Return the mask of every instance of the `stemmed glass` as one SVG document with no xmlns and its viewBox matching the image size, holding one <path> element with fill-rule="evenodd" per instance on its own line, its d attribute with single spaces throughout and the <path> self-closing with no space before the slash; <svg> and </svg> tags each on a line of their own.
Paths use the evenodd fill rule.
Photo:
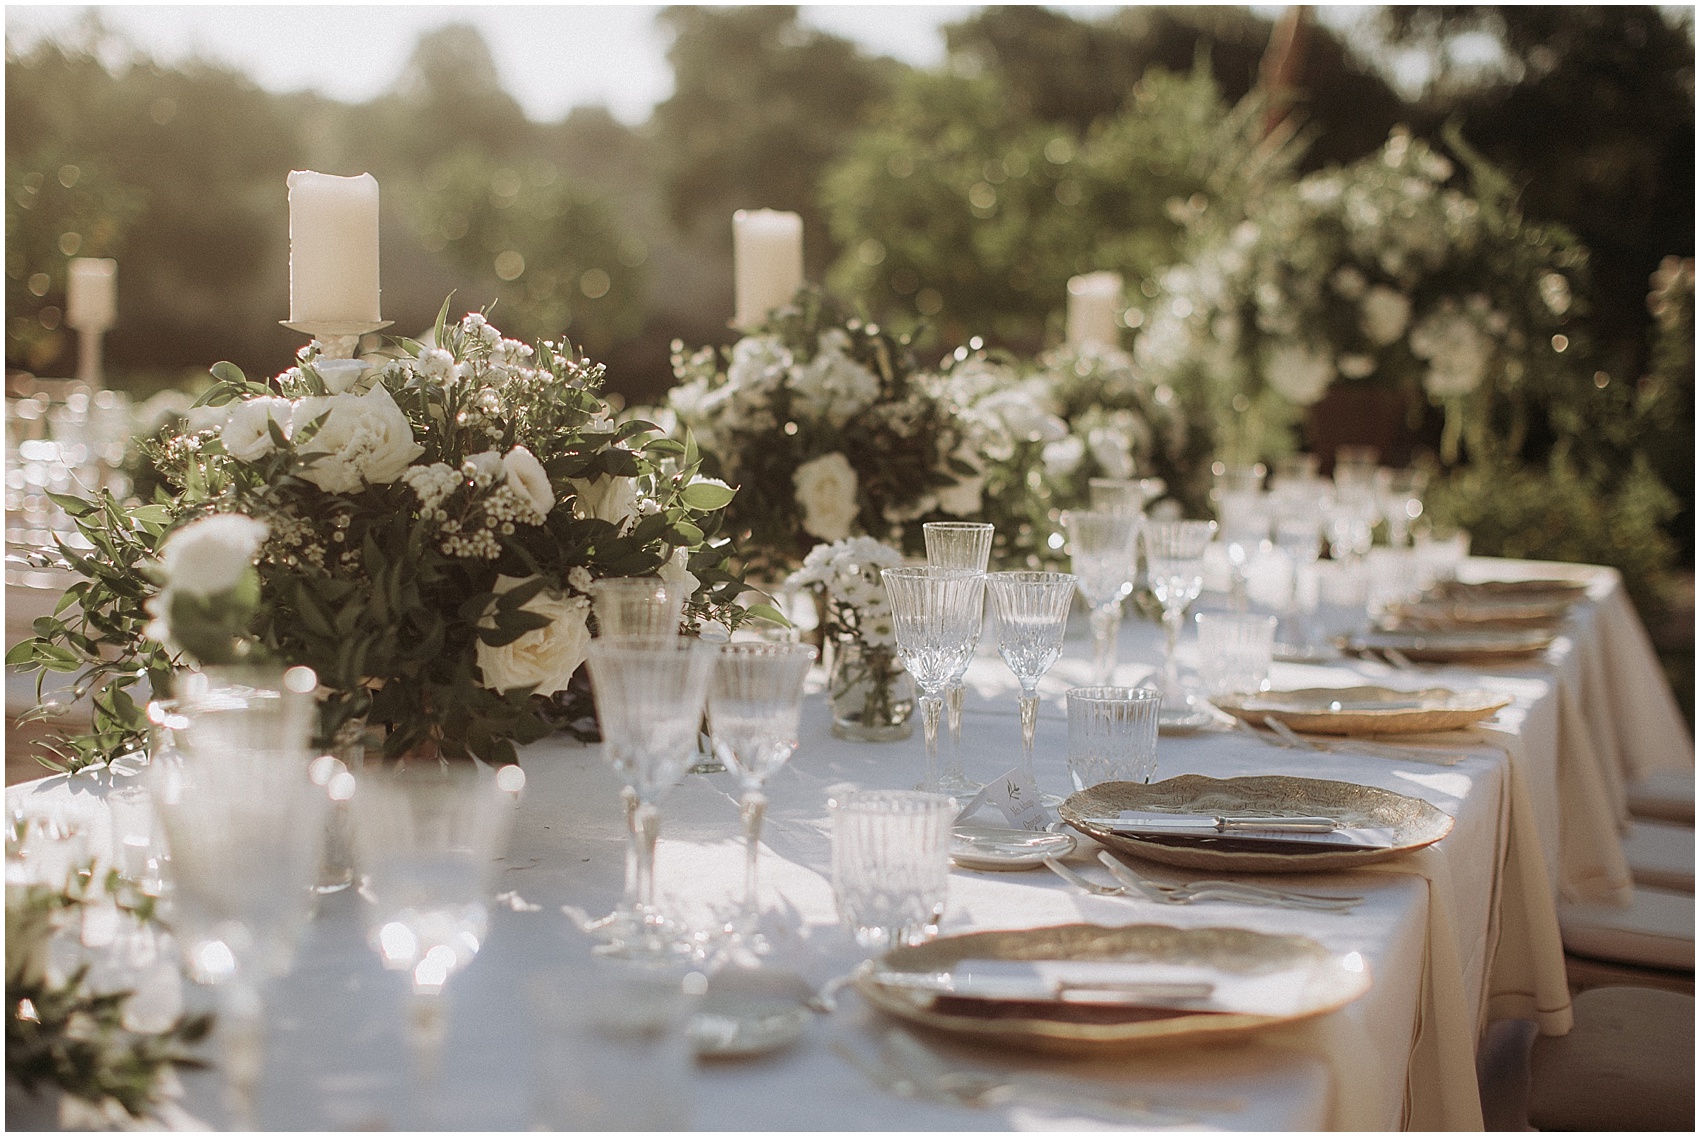
<svg viewBox="0 0 1700 1137">
<path fill-rule="evenodd" d="M 1191 704 L 1180 683 L 1176 653 L 1185 611 L 1202 590 L 1205 553 L 1217 526 L 1211 521 L 1172 520 L 1148 522 L 1142 532 L 1151 587 L 1163 609 L 1165 643 L 1163 696 L 1165 705 L 1178 708 Z"/>
<path fill-rule="evenodd" d="M 761 790 L 767 778 L 787 762 L 798 745 L 800 706 L 804 681 L 816 656 L 815 648 L 802 644 L 730 643 L 721 646 L 708 693 L 708 713 L 716 749 L 741 784 L 740 813 L 746 840 L 745 888 L 741 908 L 727 927 L 732 947 L 741 946 L 758 955 L 768 948 L 759 934 L 758 869 L 759 840 L 767 799 Z"/>
<path fill-rule="evenodd" d="M 683 598 L 666 582 L 658 578 L 607 577 L 593 581 L 590 586 L 593 614 L 601 636 L 676 636 L 679 630 Z M 636 909 L 639 903 L 635 846 L 628 841 L 622 898 L 611 913 L 583 924 L 583 931 L 616 941 L 630 935 L 641 922 Z M 620 790 L 629 833 L 633 828 L 639 799 L 629 784 Z"/>
<path fill-rule="evenodd" d="M 310 915 L 330 800 L 307 776 L 312 698 L 289 682 L 253 707 L 229 693 L 208 707 L 191 698 L 180 700 L 177 759 L 150 764 L 150 790 L 170 850 L 171 922 L 192 979 L 219 989 L 222 1062 L 234 1127 L 255 1128 L 255 1097 L 262 1066 L 264 982 L 288 970 L 296 939 Z M 306 715 L 289 707 L 304 704 Z"/>
<path fill-rule="evenodd" d="M 1230 564 L 1230 604 L 1236 610 L 1245 610 L 1247 606 L 1247 566 L 1269 535 L 1269 520 L 1264 508 L 1263 480 L 1267 469 L 1261 464 L 1231 467 L 1217 462 L 1214 472 L 1216 484 L 1213 494 L 1223 540 Z"/>
<path fill-rule="evenodd" d="M 626 935 L 598 948 L 599 953 L 637 959 L 664 958 L 692 950 L 678 924 L 657 908 L 653 858 L 661 820 L 659 804 L 693 762 L 709 684 L 719 653 L 717 645 L 679 636 L 595 638 L 589 646 L 588 663 L 602 736 L 604 756 L 633 790 L 639 803 L 631 815 L 630 831 L 636 866 L 637 899 L 634 923 Z"/>
<path fill-rule="evenodd" d="M 1022 686 L 1019 699 L 1023 749 L 1022 772 L 1034 780 L 1034 742 L 1039 704 L 1038 683 L 1060 655 L 1070 607 L 1077 583 L 1073 574 L 1016 571 L 990 574 L 986 577 L 996 618 L 999 653 Z M 1042 802 L 1054 805 L 1053 795 L 1041 794 Z"/>
<path fill-rule="evenodd" d="M 445 983 L 472 962 L 488 935 L 488 895 L 495 861 L 504 854 L 512 822 L 514 796 L 524 779 L 516 765 L 498 771 L 435 761 L 362 770 L 350 799 L 356 855 L 363 874 L 362 892 L 371 902 L 367 910 L 368 940 L 386 969 L 409 972 L 411 984 L 407 1035 L 415 1066 L 415 1098 L 423 1128 L 440 1128 L 438 1074 L 446 1017 L 443 1005 Z"/>
<path fill-rule="evenodd" d="M 1094 681 L 1100 685 L 1110 683 L 1116 666 L 1116 635 L 1121 615 L 1121 600 L 1131 593 L 1133 586 L 1135 543 L 1142 521 L 1140 514 L 1123 511 L 1065 511 L 1063 521 L 1068 533 L 1072 568 L 1080 591 L 1092 608 L 1090 620 L 1094 643 Z"/>
<path fill-rule="evenodd" d="M 1380 471 L 1376 485 L 1380 510 L 1389 526 L 1389 543 L 1393 548 L 1401 550 L 1407 548 L 1412 523 L 1422 514 L 1423 504 L 1421 498 L 1428 481 L 1428 472 L 1420 468 L 1411 467 L 1400 469 L 1384 469 Z"/>
<path fill-rule="evenodd" d="M 892 609 L 895 638 L 906 667 L 920 691 L 926 761 L 925 779 L 918 789 L 937 792 L 938 730 L 943 691 L 952 677 L 963 671 L 978 642 L 983 612 L 984 574 L 972 570 L 905 566 L 880 570 Z"/>
<path fill-rule="evenodd" d="M 1302 655 L 1308 647 L 1309 635 L 1301 610 L 1300 595 L 1302 578 L 1319 559 L 1321 523 L 1320 510 L 1314 498 L 1308 501 L 1293 494 L 1282 503 L 1275 524 L 1276 545 L 1288 562 L 1289 582 L 1283 619 L 1287 626 L 1285 644 Z"/>
<path fill-rule="evenodd" d="M 988 523 L 962 522 L 927 522 L 922 525 L 929 565 L 942 568 L 963 569 L 984 573 L 987 569 L 994 536 L 994 527 Z M 950 680 L 946 689 L 946 717 L 950 743 L 944 772 L 940 779 L 940 789 L 946 792 L 976 791 L 981 786 L 967 777 L 964 770 L 961 748 L 962 713 L 964 692 L 963 677 L 972 659 L 971 653 Z M 983 608 L 979 619 L 983 622 Z"/>
</svg>

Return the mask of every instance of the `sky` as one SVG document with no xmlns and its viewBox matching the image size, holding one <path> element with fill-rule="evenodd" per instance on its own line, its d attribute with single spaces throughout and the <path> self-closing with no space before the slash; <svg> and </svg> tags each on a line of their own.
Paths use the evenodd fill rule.
<svg viewBox="0 0 1700 1137">
<path fill-rule="evenodd" d="M 104 20 L 161 63 L 174 63 L 196 56 L 234 66 L 263 88 L 278 93 L 312 89 L 344 102 L 365 102 L 391 88 L 421 34 L 449 23 L 466 22 L 479 28 L 491 49 L 504 86 L 535 122 L 558 122 L 573 106 L 600 103 L 629 126 L 643 122 L 672 89 L 667 36 L 655 21 L 661 5 L 605 4 L 556 5 L 350 4 L 324 3 L 289 5 L 209 4 L 174 5 L 109 4 L 98 6 Z M 945 56 L 941 26 L 970 14 L 977 5 L 803 5 L 803 23 L 853 40 L 871 54 L 888 55 L 915 66 L 937 65 Z M 85 5 L 6 4 L 5 35 L 14 49 L 25 50 L 44 37 L 73 30 L 92 8 Z M 1348 22 L 1363 9 L 1341 6 L 1321 13 L 1329 24 Z M 1087 19 L 1110 5 L 1058 5 L 1063 10 Z"/>
</svg>

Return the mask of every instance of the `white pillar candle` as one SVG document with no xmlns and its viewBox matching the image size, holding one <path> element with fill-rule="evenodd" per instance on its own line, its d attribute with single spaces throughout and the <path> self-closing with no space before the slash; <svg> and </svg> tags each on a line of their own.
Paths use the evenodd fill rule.
<svg viewBox="0 0 1700 1137">
<path fill-rule="evenodd" d="M 743 329 L 754 327 L 761 322 L 769 310 L 789 304 L 804 281 L 802 220 L 797 213 L 765 210 L 738 210 L 734 216 L 735 305 L 734 326 Z"/>
<path fill-rule="evenodd" d="M 103 332 L 114 326 L 116 311 L 116 260 L 93 258 L 74 258 L 69 261 L 66 322 L 70 327 L 87 332 Z"/>
<path fill-rule="evenodd" d="M 292 171 L 287 178 L 290 213 L 290 323 L 328 328 L 381 324 L 379 273 L 379 193 L 377 181 L 369 173 L 350 178 L 308 171 Z"/>
<path fill-rule="evenodd" d="M 1122 304 L 1122 276 L 1114 272 L 1102 271 L 1073 277 L 1068 282 L 1067 340 L 1070 345 L 1078 347 L 1094 343 L 1111 347 L 1119 346 L 1121 333 L 1115 316 Z"/>
</svg>

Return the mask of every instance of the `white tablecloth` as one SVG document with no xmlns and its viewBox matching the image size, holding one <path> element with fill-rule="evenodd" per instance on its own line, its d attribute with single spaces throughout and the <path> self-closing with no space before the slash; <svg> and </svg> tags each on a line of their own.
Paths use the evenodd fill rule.
<svg viewBox="0 0 1700 1137">
<path fill-rule="evenodd" d="M 1481 1023 L 1504 1014 L 1536 1018 L 1550 1034 L 1569 1029 L 1569 1009 L 1553 904 L 1557 893 L 1615 897 L 1627 877 L 1616 841 L 1623 777 L 1692 762 L 1692 745 L 1612 570 L 1472 560 L 1465 571 L 1480 577 L 1584 573 L 1591 591 L 1544 662 L 1514 667 L 1405 674 L 1369 662 L 1276 666 L 1274 685 L 1486 686 L 1515 697 L 1492 729 L 1466 737 L 1463 762 L 1446 767 L 1366 756 L 1285 752 L 1230 732 L 1161 740 L 1158 778 L 1194 771 L 1219 777 L 1279 773 L 1355 781 L 1425 798 L 1455 818 L 1454 832 L 1430 851 L 1360 873 L 1262 879 L 1365 895 L 1365 904 L 1346 916 L 1203 902 L 1186 908 L 1081 895 L 1048 874 L 953 871 L 944 932 L 1069 922 L 1228 925 L 1311 936 L 1336 952 L 1359 951 L 1375 979 L 1369 994 L 1343 1011 L 1234 1045 L 1154 1051 L 1085 1063 L 925 1040 L 948 1064 L 972 1070 L 1043 1070 L 1082 1080 L 1081 1106 L 950 1107 L 883 1092 L 832 1050 L 835 1042 L 871 1056 L 892 1024 L 847 993 L 837 1014 L 815 1019 L 798 1045 L 758 1060 L 700 1066 L 690 1082 L 694 1126 L 704 1129 L 962 1130 L 1102 1127 L 1089 1102 L 1094 1083 L 1181 1107 L 1192 1125 L 1232 1129 L 1480 1128 L 1472 1053 Z M 482 1129 L 529 1128 L 536 1051 L 525 991 L 528 975 L 582 969 L 586 944 L 561 906 L 598 914 L 614 906 L 621 887 L 625 837 L 616 781 L 592 748 L 554 740 L 526 748 L 527 794 L 497 889 L 507 895 L 478 960 L 452 982 L 445 1059 L 446 1126 Z M 292 973 L 275 984 L 259 1122 L 268 1129 L 410 1128 L 403 978 L 384 971 L 364 943 L 357 896 L 325 897 Z M 808 700 L 798 755 L 771 780 L 761 868 L 765 903 L 786 913 L 794 932 L 777 937 L 775 959 L 817 984 L 850 969 L 861 955 L 835 923 L 825 802 L 831 786 L 907 787 L 921 773 L 921 742 L 858 744 L 831 739 L 823 700 Z M 738 896 L 743 875 L 734 782 L 724 775 L 690 776 L 668 799 L 658 857 L 660 887 L 678 914 L 700 925 Z M 969 774 L 984 779 L 1016 765 L 1019 752 L 1012 683 L 987 638 L 971 671 L 964 740 Z M 1088 644 L 1074 640 L 1047 680 L 1038 739 L 1038 780 L 1055 793 L 1068 790 L 1060 691 L 1084 678 Z M 107 775 L 88 774 L 10 788 L 9 806 L 80 811 L 111 832 L 102 798 Z M 1121 680 L 1141 679 L 1159 660 L 1156 629 L 1131 621 L 1123 628 Z M 215 1074 L 188 1077 L 185 1106 L 215 1126 L 223 1116 Z M 1179 881 L 1187 874 L 1150 864 L 1147 876 Z M 1073 859 L 1094 873 L 1089 841 Z"/>
</svg>

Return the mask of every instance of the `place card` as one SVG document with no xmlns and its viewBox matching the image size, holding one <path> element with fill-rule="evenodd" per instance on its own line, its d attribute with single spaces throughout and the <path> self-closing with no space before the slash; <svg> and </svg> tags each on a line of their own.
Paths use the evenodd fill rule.
<svg viewBox="0 0 1700 1137">
<path fill-rule="evenodd" d="M 1055 821 L 1055 817 L 1042 804 L 1038 788 L 1032 777 L 1014 768 L 988 782 L 979 793 L 959 815 L 959 821 L 983 805 L 997 809 L 1013 827 L 1034 832 L 1044 831 Z"/>
</svg>

